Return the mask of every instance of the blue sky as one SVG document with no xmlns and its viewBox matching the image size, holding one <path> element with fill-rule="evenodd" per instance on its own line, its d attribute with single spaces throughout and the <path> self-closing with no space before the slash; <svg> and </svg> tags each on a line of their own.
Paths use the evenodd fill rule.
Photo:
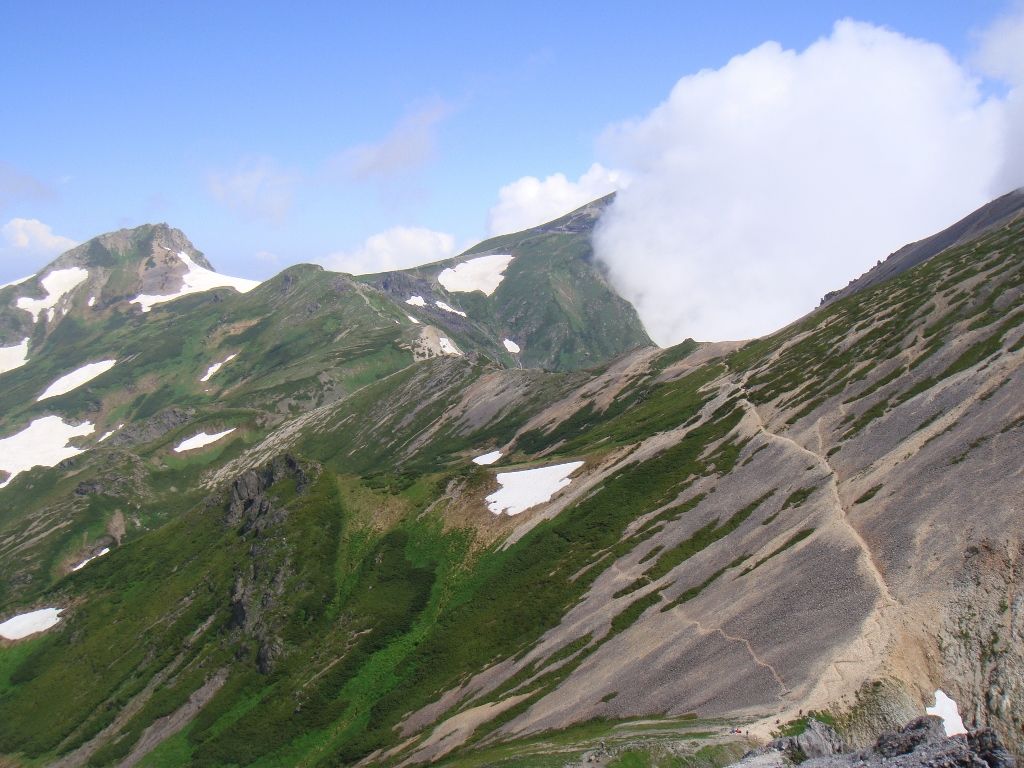
<svg viewBox="0 0 1024 768">
<path fill-rule="evenodd" d="M 596 161 L 598 139 L 611 124 L 647 114 L 666 98 L 680 77 L 716 67 L 770 39 L 798 52 L 830 32 L 835 21 L 847 16 L 940 44 L 957 60 L 970 59 L 977 34 L 1008 8 L 1005 2 L 615 3 L 576 2 L 343 4 L 337 3 L 5 3 L 0 15 L 5 34 L 0 56 L 5 108 L 0 133 L 0 225 L 13 219 L 39 220 L 58 236 L 82 241 L 103 231 L 160 220 L 181 228 L 221 271 L 262 278 L 293 262 L 322 260 L 334 252 L 355 250 L 369 236 L 396 226 L 429 228 L 452 235 L 456 248 L 483 237 L 500 188 L 522 177 L 562 173 L 575 180 Z M 38 268 L 51 254 L 9 243 L 0 247 L 0 283 Z"/>
</svg>

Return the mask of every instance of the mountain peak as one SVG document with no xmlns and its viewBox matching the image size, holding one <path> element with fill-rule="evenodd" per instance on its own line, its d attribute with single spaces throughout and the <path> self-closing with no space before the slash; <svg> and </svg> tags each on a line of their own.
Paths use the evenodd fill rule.
<svg viewBox="0 0 1024 768">
<path fill-rule="evenodd" d="M 174 265 L 180 263 L 175 254 L 183 252 L 199 266 L 213 270 L 212 266 L 201 251 L 195 248 L 183 232 L 164 223 L 156 223 L 118 230 L 100 235 L 64 253 L 49 266 L 53 268 L 64 268 L 73 266 L 110 268 L 131 263 L 139 264 L 148 269 L 156 268 L 160 265 Z"/>
</svg>

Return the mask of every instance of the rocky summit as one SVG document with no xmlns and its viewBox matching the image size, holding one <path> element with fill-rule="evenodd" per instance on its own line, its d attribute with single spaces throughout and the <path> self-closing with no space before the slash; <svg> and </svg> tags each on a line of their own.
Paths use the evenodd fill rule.
<svg viewBox="0 0 1024 768">
<path fill-rule="evenodd" d="M 1024 743 L 1024 521 L 1024 204 L 1018 191 L 930 239 L 910 245 L 776 334 L 748 341 L 693 341 L 659 350 L 594 259 L 590 237 L 609 201 L 597 201 L 545 226 L 483 242 L 451 260 L 385 274 L 354 276 L 298 264 L 261 283 L 220 274 L 184 234 L 162 223 L 103 235 L 66 253 L 29 280 L 0 288 L 0 764 L 7 766 L 451 766 L 658 765 L 700 768 L 804 761 L 814 765 L 1010 766 Z"/>
</svg>

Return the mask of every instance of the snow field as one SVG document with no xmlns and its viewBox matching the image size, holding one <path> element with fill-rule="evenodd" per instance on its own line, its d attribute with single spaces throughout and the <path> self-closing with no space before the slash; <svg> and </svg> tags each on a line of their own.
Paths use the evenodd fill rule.
<svg viewBox="0 0 1024 768">
<path fill-rule="evenodd" d="M 88 421 L 78 425 L 66 424 L 60 417 L 52 415 L 34 420 L 28 427 L 9 437 L 0 439 L 0 468 L 11 474 L 0 486 L 2 488 L 9 484 L 17 475 L 36 466 L 53 467 L 63 460 L 82 453 L 80 449 L 68 445 L 68 441 L 74 437 L 89 435 L 94 431 L 94 425 Z"/>
<path fill-rule="evenodd" d="M 438 275 L 438 281 L 448 292 L 464 292 L 481 291 L 487 296 L 491 296 L 502 281 L 504 277 L 503 273 L 513 259 L 512 255 L 494 254 L 474 258 L 459 264 L 452 268 L 447 268 Z"/>
<path fill-rule="evenodd" d="M 66 269 L 54 270 L 41 279 L 42 286 L 47 293 L 46 297 L 42 299 L 23 297 L 18 298 L 15 306 L 31 313 L 34 322 L 38 321 L 39 316 L 45 309 L 51 322 L 55 316 L 54 309 L 65 296 L 88 278 L 89 274 L 87 270 L 77 267 Z"/>
<path fill-rule="evenodd" d="M 29 338 L 26 337 L 22 342 L 16 345 L 8 347 L 0 347 L 0 374 L 20 367 L 28 361 L 28 348 Z"/>
<path fill-rule="evenodd" d="M 174 447 L 174 451 L 179 453 L 200 448 L 215 442 L 235 431 L 235 427 L 218 433 L 209 434 L 205 432 L 201 432 L 190 438 L 184 440 Z"/>
<path fill-rule="evenodd" d="M 44 631 L 56 625 L 60 620 L 59 615 L 63 609 L 51 608 L 42 609 L 15 616 L 0 624 L 0 637 L 9 640 L 18 640 L 36 633 Z"/>
<path fill-rule="evenodd" d="M 495 450 L 476 457 L 472 459 L 472 462 L 478 465 L 484 466 L 492 464 L 502 457 L 502 452 Z"/>
<path fill-rule="evenodd" d="M 37 398 L 37 402 L 64 394 L 77 388 L 94 379 L 114 367 L 116 360 L 107 360 L 87 364 L 72 372 L 57 379 Z"/>
<path fill-rule="evenodd" d="M 516 515 L 539 504 L 549 501 L 556 492 L 571 483 L 569 476 L 583 464 L 582 460 L 562 464 L 512 472 L 497 473 L 496 479 L 501 486 L 498 490 L 486 497 L 489 510 L 494 514 Z"/>
<path fill-rule="evenodd" d="M 406 299 L 406 303 L 412 306 L 421 307 L 426 307 L 426 302 L 422 296 L 417 295 L 413 295 Z"/>
<path fill-rule="evenodd" d="M 132 299 L 131 303 L 139 304 L 143 312 L 149 312 L 153 306 L 173 300 L 190 294 L 202 292 L 221 287 L 231 287 L 241 293 L 247 293 L 259 285 L 260 281 L 251 280 L 223 275 L 202 267 L 195 263 L 183 250 L 176 255 L 187 265 L 188 271 L 182 276 L 183 285 L 176 293 L 164 295 L 150 295 L 142 294 Z"/>
<path fill-rule="evenodd" d="M 513 354 L 518 354 L 521 350 L 520 346 L 513 341 L 509 339 L 504 339 L 503 344 L 507 351 Z"/>
</svg>

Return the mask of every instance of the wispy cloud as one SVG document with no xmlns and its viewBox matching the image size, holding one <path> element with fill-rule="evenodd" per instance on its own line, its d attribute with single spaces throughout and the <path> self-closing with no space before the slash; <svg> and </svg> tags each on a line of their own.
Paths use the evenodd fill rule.
<svg viewBox="0 0 1024 768">
<path fill-rule="evenodd" d="M 389 133 L 378 141 L 352 146 L 332 158 L 329 163 L 331 168 L 358 180 L 385 179 L 401 175 L 416 170 L 432 160 L 436 152 L 436 137 L 438 126 L 453 112 L 450 104 L 438 97 L 408 112 L 396 123 Z"/>
<path fill-rule="evenodd" d="M 51 186 L 5 162 L 0 161 L 0 209 L 19 202 L 52 198 L 55 193 Z"/>
<path fill-rule="evenodd" d="M 213 198 L 244 217 L 280 225 L 287 217 L 292 206 L 301 174 L 293 170 L 282 167 L 270 157 L 261 156 L 243 159 L 231 170 L 216 170 L 207 175 L 207 189 Z"/>
</svg>

